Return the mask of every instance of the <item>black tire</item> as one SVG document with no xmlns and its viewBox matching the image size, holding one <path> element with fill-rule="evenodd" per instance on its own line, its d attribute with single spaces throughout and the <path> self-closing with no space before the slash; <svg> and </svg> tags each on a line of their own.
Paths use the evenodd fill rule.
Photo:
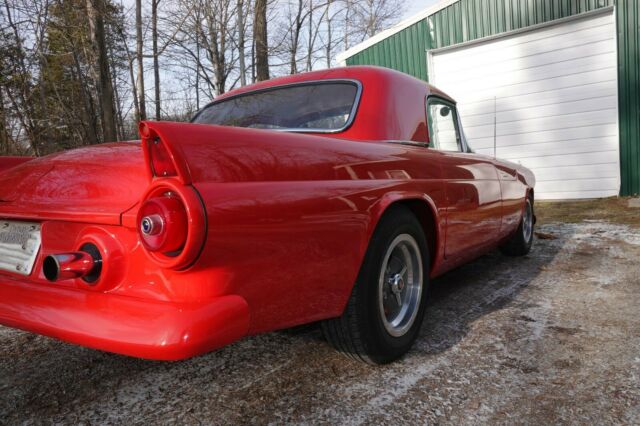
<svg viewBox="0 0 640 426">
<path fill-rule="evenodd" d="M 502 253 L 508 256 L 523 256 L 529 253 L 531 249 L 533 241 L 535 218 L 533 207 L 533 201 L 531 197 L 527 197 L 523 211 L 523 215 L 517 230 L 500 248 Z M 527 221 L 529 221 L 530 228 L 527 228 Z"/>
<path fill-rule="evenodd" d="M 429 254 L 424 232 L 418 220 L 408 208 L 400 205 L 390 207 L 380 220 L 373 235 L 364 258 L 359 274 L 344 312 L 340 317 L 323 321 L 322 326 L 323 332 L 329 343 L 339 351 L 356 360 L 372 364 L 383 364 L 391 362 L 401 357 L 410 349 L 418 335 L 423 320 L 426 304 L 429 280 Z M 402 265 L 397 256 L 393 256 L 397 247 L 403 255 L 410 252 L 414 255 L 408 259 L 420 259 L 421 274 L 400 272 L 392 274 L 396 279 L 392 285 L 393 278 L 385 279 L 390 276 L 391 264 Z M 383 305 L 382 298 L 387 304 L 401 301 L 412 307 L 403 312 L 412 312 L 401 316 L 403 304 L 397 304 L 397 317 L 407 322 L 399 321 L 396 329 L 386 317 L 389 311 Z M 409 268 L 414 272 L 418 262 L 408 261 Z M 395 336 L 389 333 L 388 328 L 399 335 Z M 421 281 L 420 292 L 416 287 Z M 415 277 L 422 275 L 422 281 Z M 420 253 L 414 252 L 417 246 Z M 402 277 L 406 274 L 406 283 Z M 407 247 L 399 247 L 403 243 Z M 386 299 L 391 297 L 391 302 Z"/>
</svg>

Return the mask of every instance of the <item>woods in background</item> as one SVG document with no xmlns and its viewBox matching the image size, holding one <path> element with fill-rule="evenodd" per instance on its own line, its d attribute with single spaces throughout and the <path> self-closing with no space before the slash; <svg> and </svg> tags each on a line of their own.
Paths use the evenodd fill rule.
<svg viewBox="0 0 640 426">
<path fill-rule="evenodd" d="M 140 119 L 185 120 L 216 96 L 237 87 L 278 76 L 334 66 L 336 54 L 396 23 L 402 15 L 402 0 L 0 0 L 0 155 L 43 155 L 64 149 L 110 141 L 136 138 L 137 123 Z"/>
</svg>

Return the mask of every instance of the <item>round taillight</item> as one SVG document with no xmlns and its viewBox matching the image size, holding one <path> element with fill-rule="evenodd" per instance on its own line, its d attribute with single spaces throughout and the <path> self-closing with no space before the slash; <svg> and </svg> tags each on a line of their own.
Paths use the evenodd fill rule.
<svg viewBox="0 0 640 426">
<path fill-rule="evenodd" d="M 140 237 L 143 244 L 149 251 L 167 254 L 173 254 L 181 250 L 186 242 L 188 230 L 188 220 L 185 206 L 179 198 L 170 194 L 163 194 L 165 195 L 151 198 L 145 201 L 138 213 L 138 228 Z"/>
</svg>

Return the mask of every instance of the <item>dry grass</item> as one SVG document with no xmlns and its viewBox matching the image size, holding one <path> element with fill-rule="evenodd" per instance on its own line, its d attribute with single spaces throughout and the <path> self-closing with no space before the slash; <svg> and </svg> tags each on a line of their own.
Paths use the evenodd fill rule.
<svg viewBox="0 0 640 426">
<path fill-rule="evenodd" d="M 640 208 L 629 207 L 629 202 L 632 198 L 624 197 L 614 197 L 602 199 L 573 201 L 561 201 L 557 202 L 537 201 L 535 206 L 538 224 L 559 223 L 578 223 L 588 220 L 604 220 L 613 223 L 630 225 L 640 229 Z"/>
</svg>

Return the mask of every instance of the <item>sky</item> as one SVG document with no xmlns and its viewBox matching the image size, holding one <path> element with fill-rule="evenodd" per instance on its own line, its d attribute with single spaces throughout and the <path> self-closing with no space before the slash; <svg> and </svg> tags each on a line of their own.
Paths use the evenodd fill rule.
<svg viewBox="0 0 640 426">
<path fill-rule="evenodd" d="M 399 21 L 405 20 L 437 3 L 442 0 L 404 0 L 405 6 L 403 15 L 397 20 Z M 132 12 L 135 5 L 135 0 L 115 0 L 117 4 L 118 2 L 124 5 L 126 9 L 130 10 Z M 148 73 L 150 69 L 148 65 L 146 71 Z M 165 76 L 163 75 L 162 79 L 166 80 Z M 142 3 L 148 4 L 147 0 Z M 165 97 L 170 95 L 164 94 Z M 151 78 L 149 75 L 147 78 Z M 149 88 L 153 85 L 151 85 L 147 88 Z"/>
<path fill-rule="evenodd" d="M 418 13 L 437 3 L 437 2 L 441 0 L 408 0 L 404 3 L 406 3 L 406 10 L 404 15 L 402 19 L 406 19 L 410 17 L 416 13 Z"/>
<path fill-rule="evenodd" d="M 401 20 L 411 17 L 412 15 L 425 9 L 441 0 L 405 0 L 406 8 L 405 12 Z M 129 8 L 134 6 L 135 2 L 134 0 L 121 0 L 116 2 L 123 3 L 125 7 Z"/>
</svg>

